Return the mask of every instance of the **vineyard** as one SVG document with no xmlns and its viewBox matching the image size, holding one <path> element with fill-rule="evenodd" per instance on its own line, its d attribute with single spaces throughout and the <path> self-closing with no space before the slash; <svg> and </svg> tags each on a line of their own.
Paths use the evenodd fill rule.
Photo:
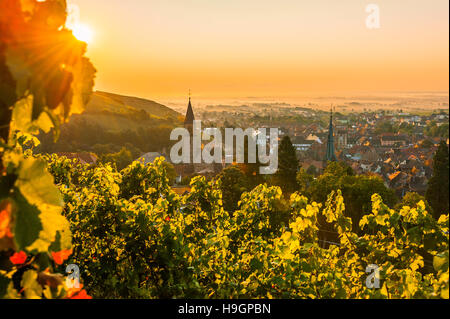
<svg viewBox="0 0 450 319">
<path fill-rule="evenodd" d="M 312 202 L 297 192 L 290 196 L 288 211 L 279 209 L 283 196 L 280 188 L 261 185 L 243 194 L 236 211 L 226 211 L 223 206 L 220 180 L 207 182 L 203 177 L 193 178 L 190 193 L 180 196 L 171 188 L 163 157 L 148 165 L 136 162 L 119 172 L 109 164 L 91 166 L 54 155 L 34 155 L 32 149 L 40 143 L 35 137 L 39 130 L 55 129 L 73 113 L 82 112 L 91 92 L 95 70 L 84 56 L 85 44 L 76 40 L 69 31 L 61 28 L 65 20 L 65 1 L 25 1 L 26 5 L 20 6 L 21 1 L 0 0 L 0 134 L 0 298 L 343 298 L 449 298 L 449 225 L 448 214 L 436 219 L 427 212 L 423 202 L 396 210 L 387 207 L 378 194 L 372 194 L 372 209 L 359 221 L 360 234 L 352 231 L 352 219 L 346 216 L 345 204 L 340 191 L 330 193 L 325 205 Z M 326 220 L 327 230 L 331 224 L 338 239 L 335 243 L 320 240 L 318 234 L 324 226 L 318 220 Z M 82 284 L 76 288 L 67 276 L 66 268 L 70 263 L 79 266 Z M 369 286 L 367 268 L 379 270 L 380 288 Z M 44 34 L 46 41 L 32 41 Z"/>
<path fill-rule="evenodd" d="M 136 162 L 119 173 L 109 165 L 92 167 L 53 155 L 45 158 L 48 163 L 48 169 L 59 189 L 64 206 L 62 213 L 67 220 L 44 210 L 40 216 L 42 224 L 48 228 L 46 233 L 41 231 L 34 245 L 30 237 L 19 232 L 30 224 L 17 215 L 15 233 L 5 233 L 21 244 L 10 258 L 15 265 L 9 271 L 15 273 L 38 274 L 31 266 L 43 257 L 35 252 L 60 246 L 50 254 L 55 271 L 64 273 L 65 264 L 79 265 L 84 288 L 94 298 L 448 298 L 448 214 L 437 221 L 426 211 L 423 203 L 396 211 L 387 207 L 375 193 L 372 198 L 372 211 L 361 220 L 360 226 L 367 233 L 359 238 L 352 230 L 351 219 L 345 216 L 345 205 L 340 192 L 330 194 L 327 204 L 323 207 L 296 193 L 290 197 L 290 211 L 286 224 L 278 209 L 278 202 L 283 198 L 279 187 L 259 186 L 242 196 L 238 210 L 234 212 L 223 211 L 219 182 L 206 182 L 202 176 L 193 180 L 191 192 L 181 197 L 171 189 L 162 158 L 147 166 Z M 332 226 L 341 240 L 337 243 L 325 245 L 317 239 L 319 230 L 318 217 L 321 213 Z M 380 267 L 380 289 L 371 289 L 366 286 L 368 264 Z M 14 274 L 11 283 L 2 286 L 4 297 L 18 297 L 20 292 L 14 289 Z M 35 286 L 21 288 L 26 297 L 40 295 Z M 45 163 L 44 159 L 25 155 L 24 163 Z M 55 241 L 49 246 L 43 243 L 51 232 Z M 42 297 L 56 297 L 52 289 L 42 292 Z M 12 206 L 2 203 L 2 215 L 9 212 Z M 54 232 L 57 225 L 71 228 Z M 58 198 L 58 191 L 54 189 L 53 197 Z M 25 200 L 17 198 L 16 206 Z M 431 257 L 432 267 L 426 266 Z"/>
<path fill-rule="evenodd" d="M 437 221 L 426 212 L 422 202 L 416 207 L 405 207 L 399 212 L 385 206 L 377 194 L 372 196 L 372 212 L 362 219 L 360 227 L 367 230 L 366 235 L 359 237 L 351 232 L 351 219 L 345 216 L 345 205 L 339 192 L 331 194 L 325 207 L 309 202 L 307 198 L 295 193 L 290 197 L 290 213 L 285 225 L 276 206 L 283 196 L 279 188 L 262 185 L 243 195 L 237 211 L 231 213 L 223 210 L 218 182 L 206 183 L 203 177 L 193 179 L 191 193 L 180 197 L 170 188 L 161 158 L 146 166 L 136 162 L 120 173 L 108 166 L 93 168 L 53 156 L 49 161 L 49 170 L 55 177 L 65 201 L 64 214 L 70 222 L 73 235 L 73 253 L 69 262 L 78 264 L 84 273 L 83 278 L 88 291 L 96 297 L 109 298 L 388 298 L 448 298 L 448 216 L 443 216 Z M 325 248 L 318 240 L 318 214 L 323 214 L 339 235 L 340 242 Z M 381 289 L 367 289 L 365 268 L 372 264 L 380 266 Z M 424 261 L 432 255 L 434 269 L 427 272 Z"/>
</svg>

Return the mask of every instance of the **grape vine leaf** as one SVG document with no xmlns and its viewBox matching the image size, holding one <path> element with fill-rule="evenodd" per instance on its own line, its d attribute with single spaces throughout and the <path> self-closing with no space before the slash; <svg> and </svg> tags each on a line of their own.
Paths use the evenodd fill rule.
<svg viewBox="0 0 450 319">
<path fill-rule="evenodd" d="M 18 207 L 17 212 L 17 220 L 15 232 L 16 243 L 21 249 L 25 248 L 29 251 L 33 251 L 46 252 L 51 244 L 57 240 L 60 247 L 66 249 L 71 247 L 70 242 L 71 238 L 70 227 L 68 222 L 61 214 L 63 203 L 62 197 L 59 191 L 53 182 L 53 177 L 47 172 L 45 161 L 41 159 L 27 158 L 20 163 L 20 168 L 17 179 L 15 183 L 15 200 Z"/>
</svg>

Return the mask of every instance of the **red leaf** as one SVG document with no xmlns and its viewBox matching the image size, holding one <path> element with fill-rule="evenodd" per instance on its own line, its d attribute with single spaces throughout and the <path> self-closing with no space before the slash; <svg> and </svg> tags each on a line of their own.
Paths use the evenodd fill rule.
<svg viewBox="0 0 450 319">
<path fill-rule="evenodd" d="M 5 201 L 1 203 L 0 208 L 0 238 L 7 237 L 12 238 L 13 236 L 11 232 L 12 209 L 11 203 L 9 201 Z"/>
<path fill-rule="evenodd" d="M 70 297 L 69 299 L 92 299 L 92 297 L 88 295 L 84 289 L 79 292 L 79 293 L 75 295 Z"/>
<path fill-rule="evenodd" d="M 22 251 L 18 253 L 14 253 L 10 258 L 10 261 L 15 265 L 20 265 L 26 262 L 27 256 L 25 252 Z"/>
<path fill-rule="evenodd" d="M 59 265 L 62 265 L 64 261 L 68 259 L 68 258 L 72 253 L 72 249 L 68 250 L 63 250 L 59 252 L 51 252 L 54 262 Z"/>
</svg>

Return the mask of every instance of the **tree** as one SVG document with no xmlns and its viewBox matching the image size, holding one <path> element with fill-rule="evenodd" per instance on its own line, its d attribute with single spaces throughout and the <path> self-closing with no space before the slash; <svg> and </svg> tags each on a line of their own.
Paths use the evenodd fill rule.
<svg viewBox="0 0 450 319">
<path fill-rule="evenodd" d="M 449 151 L 445 142 L 441 141 L 433 159 L 433 174 L 428 183 L 428 188 L 426 192 L 426 198 L 433 210 L 435 219 L 438 219 L 441 214 L 449 214 Z"/>
<path fill-rule="evenodd" d="M 427 139 L 423 140 L 420 144 L 420 147 L 423 148 L 430 148 L 434 146 L 434 144 L 431 140 Z"/>
<path fill-rule="evenodd" d="M 404 133 L 409 135 L 411 136 L 413 134 L 415 126 L 406 122 L 404 122 L 399 125 L 398 129 L 400 133 Z"/>
<path fill-rule="evenodd" d="M 449 136 L 449 125 L 448 123 L 444 123 L 438 126 L 438 124 L 434 120 L 427 124 L 427 125 L 424 130 L 424 134 L 427 136 L 433 137 L 437 137 L 448 138 Z"/>
<path fill-rule="evenodd" d="M 219 183 L 222 194 L 223 205 L 225 210 L 230 213 L 232 213 L 238 209 L 238 203 L 243 193 L 249 190 L 249 184 L 247 179 L 243 172 L 239 168 L 235 166 L 231 166 L 224 169 L 218 176 Z"/>
<path fill-rule="evenodd" d="M 390 133 L 394 133 L 398 130 L 397 129 L 391 122 L 387 121 L 381 121 L 376 124 L 375 131 L 376 134 Z"/>
<path fill-rule="evenodd" d="M 166 172 L 167 176 L 169 179 L 169 185 L 174 185 L 175 181 L 177 176 L 176 171 L 174 167 L 171 163 L 165 161 L 161 163 Z"/>
<path fill-rule="evenodd" d="M 401 202 L 396 205 L 395 208 L 397 210 L 401 210 L 402 207 L 407 206 L 412 208 L 417 206 L 417 204 L 421 201 L 423 201 L 425 205 L 427 212 L 432 213 L 432 209 L 425 197 L 415 192 L 407 192 L 403 197 Z"/>
<path fill-rule="evenodd" d="M 274 176 L 274 184 L 280 186 L 285 194 L 289 194 L 294 192 L 298 189 L 298 185 L 296 177 L 299 169 L 299 162 L 296 155 L 296 151 L 291 142 L 289 136 L 284 136 L 280 144 L 279 153 L 278 170 Z"/>
<path fill-rule="evenodd" d="M 134 160 L 138 159 L 143 153 L 140 149 L 133 144 L 131 143 L 126 143 L 124 147 L 130 151 Z"/>
<path fill-rule="evenodd" d="M 249 138 L 255 138 L 246 136 L 244 140 L 244 163 L 240 163 L 237 165 L 244 175 L 245 175 L 250 189 L 255 187 L 260 184 L 264 182 L 264 177 L 260 173 L 260 168 L 262 165 L 259 160 L 258 147 L 256 147 L 256 163 L 249 163 Z"/>
<path fill-rule="evenodd" d="M 307 192 L 308 197 L 318 202 L 325 203 L 329 194 L 334 190 L 338 190 L 342 186 L 341 181 L 342 178 L 348 176 L 354 176 L 353 170 L 349 166 L 342 162 L 328 162 L 328 164 L 324 171 L 324 173 L 317 178 L 310 186 Z"/>
<path fill-rule="evenodd" d="M 339 181 L 339 185 L 345 199 L 346 203 L 347 216 L 352 218 L 354 232 L 358 230 L 360 221 L 363 216 L 371 212 L 372 209 L 371 204 L 371 199 L 373 194 L 379 194 L 383 200 L 388 206 L 392 207 L 397 203 L 397 198 L 394 191 L 386 187 L 383 180 L 380 176 L 372 175 L 358 175 L 354 176 L 346 176 Z"/>
<path fill-rule="evenodd" d="M 304 168 L 300 168 L 299 172 L 298 172 L 296 177 L 298 186 L 298 189 L 301 194 L 307 194 L 308 190 L 312 183 L 313 183 L 314 179 L 313 175 L 309 174 L 308 171 L 305 171 Z M 312 167 L 314 166 L 309 166 Z"/>
<path fill-rule="evenodd" d="M 306 173 L 310 175 L 315 176 L 318 174 L 317 168 L 314 165 L 310 165 L 306 171 Z"/>
<path fill-rule="evenodd" d="M 397 200 L 394 191 L 386 187 L 382 178 L 375 175 L 355 175 L 351 167 L 342 162 L 329 162 L 323 174 L 313 181 L 306 189 L 304 195 L 319 203 L 326 203 L 329 194 L 333 191 L 341 190 L 346 204 L 346 215 L 352 218 L 353 228 L 357 232 L 360 219 L 364 215 L 371 211 L 371 196 L 376 193 L 380 195 L 384 202 L 391 207 L 396 204 Z"/>
<path fill-rule="evenodd" d="M 133 157 L 131 153 L 128 149 L 124 148 L 122 148 L 119 152 L 110 154 L 107 154 L 100 157 L 100 162 L 105 164 L 107 163 L 111 163 L 115 164 L 118 170 L 121 170 L 125 168 L 133 162 Z"/>
</svg>

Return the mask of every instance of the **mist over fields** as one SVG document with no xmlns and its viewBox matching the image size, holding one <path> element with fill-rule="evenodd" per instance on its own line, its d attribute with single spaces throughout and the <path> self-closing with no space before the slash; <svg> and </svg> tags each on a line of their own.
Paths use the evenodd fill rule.
<svg viewBox="0 0 450 319">
<path fill-rule="evenodd" d="M 247 112 L 252 113 L 265 107 L 276 108 L 304 108 L 328 111 L 331 105 L 336 108 L 336 111 L 344 113 L 349 112 L 375 111 L 380 109 L 387 110 L 407 110 L 413 112 L 424 112 L 444 109 L 448 109 L 449 105 L 449 97 L 448 92 L 411 92 L 377 93 L 363 93 L 365 92 L 345 95 L 339 94 L 304 94 L 297 97 L 259 97 L 213 98 L 197 96 L 194 95 L 193 102 L 197 111 L 212 111 L 219 112 L 223 111 L 238 112 Z M 161 99 L 159 102 L 181 113 L 185 111 L 187 102 L 187 98 L 182 99 Z"/>
</svg>

